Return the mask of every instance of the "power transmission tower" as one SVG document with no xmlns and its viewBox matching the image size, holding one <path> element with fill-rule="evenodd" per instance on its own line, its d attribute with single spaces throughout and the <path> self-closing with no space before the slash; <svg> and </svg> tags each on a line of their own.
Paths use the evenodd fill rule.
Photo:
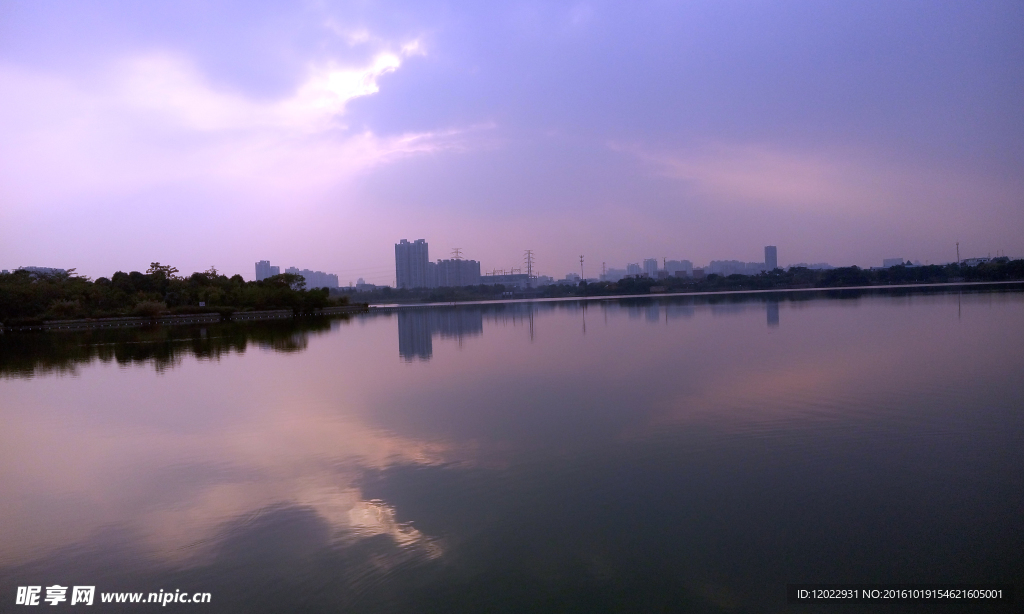
<svg viewBox="0 0 1024 614">
<path fill-rule="evenodd" d="M 455 260 L 461 260 L 461 248 L 453 248 L 451 253 Z"/>
<path fill-rule="evenodd" d="M 585 279 L 584 270 L 584 256 L 580 254 L 581 275 L 581 281 Z"/>
<path fill-rule="evenodd" d="M 524 260 L 526 264 L 527 268 L 527 288 L 532 288 L 533 271 L 533 264 L 534 262 L 533 251 L 529 249 L 525 251 Z"/>
</svg>

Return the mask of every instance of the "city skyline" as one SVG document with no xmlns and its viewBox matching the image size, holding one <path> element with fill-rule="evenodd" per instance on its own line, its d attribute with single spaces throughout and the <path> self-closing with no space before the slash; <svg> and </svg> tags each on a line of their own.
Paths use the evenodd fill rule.
<svg viewBox="0 0 1024 614">
<path fill-rule="evenodd" d="M 211 10 L 187 4 L 124 5 L 97 2 L 10 3 L 0 17 L 0 200 L 0 270 L 29 264 L 71 269 L 94 278 L 166 261 L 184 271 L 219 270 L 248 277 L 257 258 L 293 263 L 379 284 L 392 284 L 394 237 L 430 236 L 436 245 L 463 247 L 490 270 L 519 267 L 524 246 L 537 252 L 539 270 L 557 277 L 578 269 L 581 253 L 587 277 L 599 277 L 602 262 L 621 265 L 649 258 L 759 262 L 764 245 L 785 245 L 784 263 L 813 262 L 869 267 L 896 256 L 924 262 L 953 262 L 958 240 L 963 258 L 1024 252 L 1024 46 L 1020 45 L 1024 8 L 1011 1 L 896 6 L 890 3 L 673 4 L 397 2 L 367 5 L 220 2 Z"/>
<path fill-rule="evenodd" d="M 403 239 L 395 247 L 395 257 L 390 268 L 392 272 L 391 281 L 378 280 L 367 282 L 362 275 L 345 281 L 336 273 L 287 266 L 285 273 L 304 276 L 309 288 L 321 287 L 334 288 L 354 287 L 366 284 L 370 287 L 425 288 L 496 283 L 527 286 L 519 267 L 485 269 L 479 261 L 461 257 L 461 248 L 453 248 L 452 252 L 460 256 L 448 259 L 429 260 L 426 239 L 418 239 L 413 242 Z M 748 262 L 736 260 L 711 260 L 706 264 L 695 263 L 688 259 L 669 259 L 663 256 L 659 266 L 657 258 L 636 258 L 637 262 L 626 262 L 621 269 L 602 260 L 598 274 L 586 274 L 588 280 L 615 281 L 627 276 L 655 276 L 661 273 L 673 275 L 678 271 L 692 277 L 694 270 L 726 276 L 734 273 L 753 275 L 776 268 L 787 269 L 795 267 L 826 269 L 860 265 L 836 265 L 826 262 L 797 262 L 779 264 L 777 246 L 764 246 L 764 260 L 760 262 Z M 415 258 L 425 270 L 415 278 L 423 283 L 400 283 L 399 263 L 399 246 L 405 246 L 422 252 Z M 931 262 L 901 257 L 882 258 L 881 263 L 868 263 L 863 269 L 887 268 L 904 264 L 916 266 L 932 264 L 940 265 L 954 263 L 956 259 L 936 262 Z M 572 269 L 561 278 L 561 273 L 536 268 L 532 279 L 540 280 L 541 284 L 582 278 Z M 281 268 L 267 260 L 256 261 L 254 280 L 258 281 L 281 273 Z M 2 270 L 3 274 L 20 269 L 35 271 L 62 272 L 70 269 L 54 267 L 21 266 Z M 974 266 L 992 258 L 992 254 L 967 258 L 961 258 L 961 262 Z M 1005 252 L 997 249 L 996 256 L 1006 258 Z M 472 266 L 462 273 L 460 264 Z M 222 274 L 231 275 L 235 273 L 221 270 Z M 451 284 L 437 280 L 454 280 Z M 492 277 L 501 281 L 494 282 Z"/>
</svg>

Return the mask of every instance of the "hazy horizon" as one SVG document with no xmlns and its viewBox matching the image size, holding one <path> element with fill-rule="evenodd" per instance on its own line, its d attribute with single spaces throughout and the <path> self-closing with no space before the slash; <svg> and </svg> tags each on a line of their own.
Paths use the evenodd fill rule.
<svg viewBox="0 0 1024 614">
<path fill-rule="evenodd" d="M 113 3 L 7 2 L 0 9 L 0 269 L 33 266 L 72 268 L 93 277 L 146 268 L 155 260 L 189 273 L 210 268 L 252 279 L 257 260 L 338 274 L 342 286 L 362 276 L 369 283 L 390 284 L 394 277 L 394 243 L 426 238 L 432 259 L 446 258 L 454 246 L 487 270 L 520 267 L 524 250 L 533 249 L 539 272 L 558 278 L 578 270 L 583 253 L 588 276 L 646 258 L 763 261 L 763 246 L 778 245 L 780 266 L 802 262 L 869 267 L 893 257 L 941 264 L 963 257 L 1024 254 L 1024 7 L 1020 2 L 685 3 L 519 2 L 514 3 L 402 2 L 379 4 L 322 2 Z"/>
</svg>

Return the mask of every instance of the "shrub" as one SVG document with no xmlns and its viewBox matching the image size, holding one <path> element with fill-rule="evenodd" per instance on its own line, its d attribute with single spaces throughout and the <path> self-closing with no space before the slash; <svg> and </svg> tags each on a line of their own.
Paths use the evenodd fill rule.
<svg viewBox="0 0 1024 614">
<path fill-rule="evenodd" d="M 163 312 L 167 310 L 167 306 L 164 302 L 150 301 L 142 301 L 135 305 L 132 311 L 134 315 L 146 317 L 157 317 Z"/>
</svg>

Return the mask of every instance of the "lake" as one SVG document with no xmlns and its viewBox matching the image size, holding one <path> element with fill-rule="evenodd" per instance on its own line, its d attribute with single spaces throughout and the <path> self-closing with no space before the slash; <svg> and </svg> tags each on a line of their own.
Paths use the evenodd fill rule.
<svg viewBox="0 0 1024 614">
<path fill-rule="evenodd" d="M 217 612 L 818 612 L 833 608 L 787 604 L 787 583 L 906 582 L 1018 582 L 1024 575 L 1024 294 L 1018 291 L 957 293 L 836 293 L 532 302 L 400 309 L 345 318 L 0 336 L 0 611 L 14 611 L 17 586 L 95 585 L 97 611 L 116 611 L 98 596 L 111 591 L 210 593 L 211 604 L 169 604 L 171 610 Z M 879 611 L 878 606 L 849 606 L 842 611 Z"/>
</svg>

